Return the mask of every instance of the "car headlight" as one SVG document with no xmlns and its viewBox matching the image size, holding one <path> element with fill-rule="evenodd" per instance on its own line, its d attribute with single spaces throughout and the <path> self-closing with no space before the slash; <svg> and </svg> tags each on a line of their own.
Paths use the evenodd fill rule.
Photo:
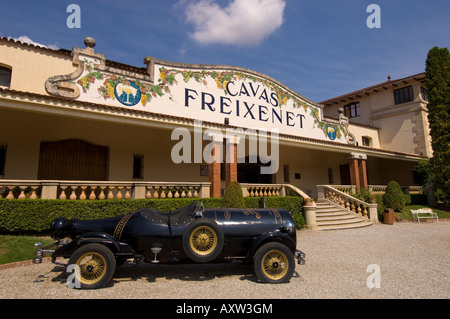
<svg viewBox="0 0 450 319">
<path fill-rule="evenodd" d="M 295 230 L 295 226 L 293 222 L 289 221 L 288 221 L 281 227 L 281 231 L 287 233 L 296 231 Z"/>
<path fill-rule="evenodd" d="M 56 240 L 58 240 L 64 238 L 67 234 L 67 225 L 68 221 L 64 218 L 57 218 L 52 222 L 50 231 L 51 233 L 51 237 Z"/>
</svg>

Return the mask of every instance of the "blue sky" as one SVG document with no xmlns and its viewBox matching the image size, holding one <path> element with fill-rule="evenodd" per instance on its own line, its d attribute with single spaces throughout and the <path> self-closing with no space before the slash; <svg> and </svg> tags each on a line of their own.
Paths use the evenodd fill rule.
<svg viewBox="0 0 450 319">
<path fill-rule="evenodd" d="M 192 0 L 141 1 L 71 0 L 10 1 L 0 0 L 0 36 L 25 39 L 53 48 L 71 49 L 75 46 L 84 47 L 83 40 L 86 36 L 93 36 L 97 43 L 95 50 L 105 54 L 108 59 L 136 66 L 143 66 L 143 58 L 147 56 L 177 62 L 232 65 L 248 68 L 269 75 L 310 100 L 317 102 L 385 81 L 390 74 L 395 79 L 423 72 L 427 53 L 433 46 L 450 47 L 450 1 L 444 0 L 318 0 L 314 1 L 288 0 Z M 81 28 L 67 28 L 66 21 L 70 14 L 66 12 L 67 6 L 73 3 L 79 5 L 81 12 Z M 380 6 L 381 28 L 369 29 L 365 23 L 370 14 L 365 11 L 370 3 Z"/>
</svg>

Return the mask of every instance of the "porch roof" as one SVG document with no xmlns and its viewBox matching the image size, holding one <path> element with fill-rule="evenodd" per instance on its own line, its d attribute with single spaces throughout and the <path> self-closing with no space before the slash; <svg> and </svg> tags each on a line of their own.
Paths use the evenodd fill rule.
<svg viewBox="0 0 450 319">
<path fill-rule="evenodd" d="M 118 119 L 125 117 L 136 124 L 155 127 L 172 128 L 183 126 L 190 128 L 194 127 L 194 119 L 157 113 L 149 111 L 130 109 L 128 108 L 76 100 L 58 96 L 53 96 L 27 92 L 14 90 L 4 87 L 0 87 L 0 102 L 4 102 L 0 106 L 10 108 L 43 113 L 56 114 L 66 113 L 66 115 L 77 117 L 91 117 L 95 115 L 99 119 L 110 121 L 112 116 Z M 418 155 L 399 152 L 388 150 L 356 145 L 338 143 L 338 142 L 322 140 L 279 133 L 280 144 L 290 145 L 290 146 L 331 151 L 346 153 L 359 152 L 370 156 L 412 161 L 416 161 L 426 157 Z M 204 128 L 213 128 L 221 130 L 232 129 L 237 129 L 241 127 L 231 125 L 202 121 Z"/>
</svg>

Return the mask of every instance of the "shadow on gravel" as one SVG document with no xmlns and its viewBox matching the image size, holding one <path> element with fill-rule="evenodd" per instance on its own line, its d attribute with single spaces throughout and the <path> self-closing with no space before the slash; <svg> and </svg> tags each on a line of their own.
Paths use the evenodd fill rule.
<svg viewBox="0 0 450 319">
<path fill-rule="evenodd" d="M 122 265 L 117 267 L 111 283 L 105 288 L 110 287 L 121 282 L 144 280 L 151 283 L 159 279 L 187 281 L 196 281 L 201 282 L 231 276 L 241 276 L 238 280 L 245 280 L 257 283 L 259 282 L 254 272 L 253 264 L 236 261 L 229 263 L 188 264 L 160 264 L 142 263 L 137 265 L 131 262 L 127 262 Z M 39 282 L 49 277 L 53 277 L 52 281 L 65 285 L 67 280 L 66 270 L 67 264 L 57 263 L 48 273 L 38 276 L 34 282 Z M 294 272 L 293 278 L 299 278 L 298 272 Z M 56 273 L 60 273 L 55 277 L 49 274 Z"/>
<path fill-rule="evenodd" d="M 240 280 L 249 280 L 257 283 L 257 279 L 254 273 L 252 264 L 245 264 L 240 262 L 224 263 L 194 264 L 156 264 L 144 263 L 137 265 L 131 263 L 123 265 L 117 268 L 112 282 L 125 281 L 135 281 L 141 279 L 151 282 L 155 282 L 159 277 L 167 280 L 196 281 L 207 281 L 223 277 L 241 275 Z"/>
</svg>

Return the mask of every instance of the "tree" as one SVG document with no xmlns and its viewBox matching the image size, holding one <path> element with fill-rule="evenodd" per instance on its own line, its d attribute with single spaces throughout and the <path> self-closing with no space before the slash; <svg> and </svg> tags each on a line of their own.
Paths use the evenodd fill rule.
<svg viewBox="0 0 450 319">
<path fill-rule="evenodd" d="M 245 203 L 243 195 L 242 189 L 239 183 L 235 181 L 233 181 L 228 184 L 226 188 L 223 200 L 222 206 L 226 208 L 245 208 Z"/>
<path fill-rule="evenodd" d="M 386 208 L 390 208 L 395 210 L 396 211 L 401 212 L 405 206 L 405 201 L 401 187 L 396 181 L 390 181 L 387 186 L 383 197 L 383 201 Z"/>
<path fill-rule="evenodd" d="M 450 206 L 450 54 L 448 48 L 442 48 L 434 47 L 428 53 L 426 64 L 426 83 L 428 90 L 428 97 L 429 101 L 428 108 L 428 119 L 430 127 L 430 133 L 432 141 L 433 155 L 431 162 L 434 171 L 436 195 L 448 206 Z"/>
</svg>

